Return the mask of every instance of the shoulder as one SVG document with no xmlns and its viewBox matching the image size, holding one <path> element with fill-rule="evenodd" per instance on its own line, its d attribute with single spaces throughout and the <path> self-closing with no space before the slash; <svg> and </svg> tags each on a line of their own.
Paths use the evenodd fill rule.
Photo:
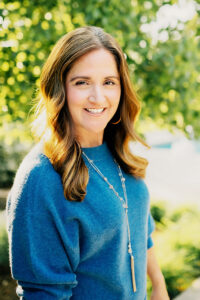
<svg viewBox="0 0 200 300">
<path fill-rule="evenodd" d="M 145 209 L 149 207 L 150 200 L 150 196 L 149 191 L 147 185 L 144 180 L 144 179 L 134 177 L 133 175 L 127 175 L 126 180 L 127 195 L 131 202 L 132 203 L 140 209 L 147 210 Z M 132 202 L 131 200 L 132 198 Z"/>
<path fill-rule="evenodd" d="M 22 203 L 25 201 L 30 204 L 34 201 L 40 201 L 41 198 L 46 200 L 44 201 L 48 201 L 48 198 L 52 195 L 63 195 L 63 191 L 61 179 L 60 175 L 54 170 L 53 166 L 47 157 L 43 154 L 41 145 L 37 144 L 27 155 L 22 162 L 17 171 L 13 185 L 10 193 L 10 197 L 13 202 L 18 202 Z"/>
<path fill-rule="evenodd" d="M 148 187 L 144 179 L 142 178 L 137 177 L 131 174 L 127 174 L 127 177 L 126 184 L 132 186 L 135 190 L 143 193 L 147 195 L 149 195 Z"/>
<path fill-rule="evenodd" d="M 149 197 L 149 192 L 148 187 L 144 179 L 140 178 L 135 180 L 138 182 L 138 185 L 144 194 Z"/>
<path fill-rule="evenodd" d="M 15 179 L 14 183 L 15 185 L 16 181 L 20 184 L 24 184 L 28 181 L 32 182 L 32 183 L 36 182 L 39 183 L 41 179 L 41 178 L 46 180 L 45 181 L 51 180 L 51 179 L 55 180 L 55 179 L 60 177 L 59 175 L 54 169 L 51 163 L 47 157 L 43 154 L 41 145 L 37 144 L 26 156 L 23 160 L 18 169 Z"/>
</svg>

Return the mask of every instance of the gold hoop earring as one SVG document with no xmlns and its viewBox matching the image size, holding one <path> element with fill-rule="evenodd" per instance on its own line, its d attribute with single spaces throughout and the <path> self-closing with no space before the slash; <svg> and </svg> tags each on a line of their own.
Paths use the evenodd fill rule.
<svg viewBox="0 0 200 300">
<path fill-rule="evenodd" d="M 111 124 L 115 125 L 121 122 L 121 116 L 120 119 L 116 122 L 112 122 Z"/>
</svg>

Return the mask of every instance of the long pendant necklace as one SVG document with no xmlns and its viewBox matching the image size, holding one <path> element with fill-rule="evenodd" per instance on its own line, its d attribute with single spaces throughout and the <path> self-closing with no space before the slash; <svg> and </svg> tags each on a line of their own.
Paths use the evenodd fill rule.
<svg viewBox="0 0 200 300">
<path fill-rule="evenodd" d="M 136 282 L 135 277 L 134 262 L 134 258 L 132 250 L 131 242 L 130 229 L 128 217 L 128 201 L 127 194 L 126 190 L 125 179 L 122 173 L 120 166 L 114 158 L 114 161 L 118 168 L 119 173 L 118 174 L 120 178 L 122 186 L 124 197 L 124 199 L 121 197 L 120 196 L 113 186 L 97 167 L 91 159 L 83 152 L 82 152 L 90 164 L 93 168 L 108 185 L 109 187 L 114 193 L 121 202 L 123 202 L 123 204 L 122 204 L 125 211 L 126 220 L 127 224 L 128 238 L 129 242 L 128 243 L 128 253 L 130 254 L 131 264 L 132 283 L 133 287 L 133 291 L 136 292 Z"/>
</svg>

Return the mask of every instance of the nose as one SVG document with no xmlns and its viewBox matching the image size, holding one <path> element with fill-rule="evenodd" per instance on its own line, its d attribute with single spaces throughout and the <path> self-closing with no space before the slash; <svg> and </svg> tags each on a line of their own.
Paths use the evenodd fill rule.
<svg viewBox="0 0 200 300">
<path fill-rule="evenodd" d="M 100 104 L 104 103 L 105 99 L 105 97 L 104 92 L 102 87 L 98 85 L 97 85 L 95 86 L 94 86 L 89 97 L 90 98 L 88 98 L 91 103 Z"/>
</svg>

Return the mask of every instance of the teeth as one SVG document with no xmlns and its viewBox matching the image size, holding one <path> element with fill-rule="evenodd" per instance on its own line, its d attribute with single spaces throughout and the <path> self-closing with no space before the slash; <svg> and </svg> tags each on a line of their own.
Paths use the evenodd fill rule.
<svg viewBox="0 0 200 300">
<path fill-rule="evenodd" d="M 99 109 L 91 108 L 86 108 L 87 111 L 93 113 L 99 113 L 103 112 L 104 108 Z"/>
</svg>

